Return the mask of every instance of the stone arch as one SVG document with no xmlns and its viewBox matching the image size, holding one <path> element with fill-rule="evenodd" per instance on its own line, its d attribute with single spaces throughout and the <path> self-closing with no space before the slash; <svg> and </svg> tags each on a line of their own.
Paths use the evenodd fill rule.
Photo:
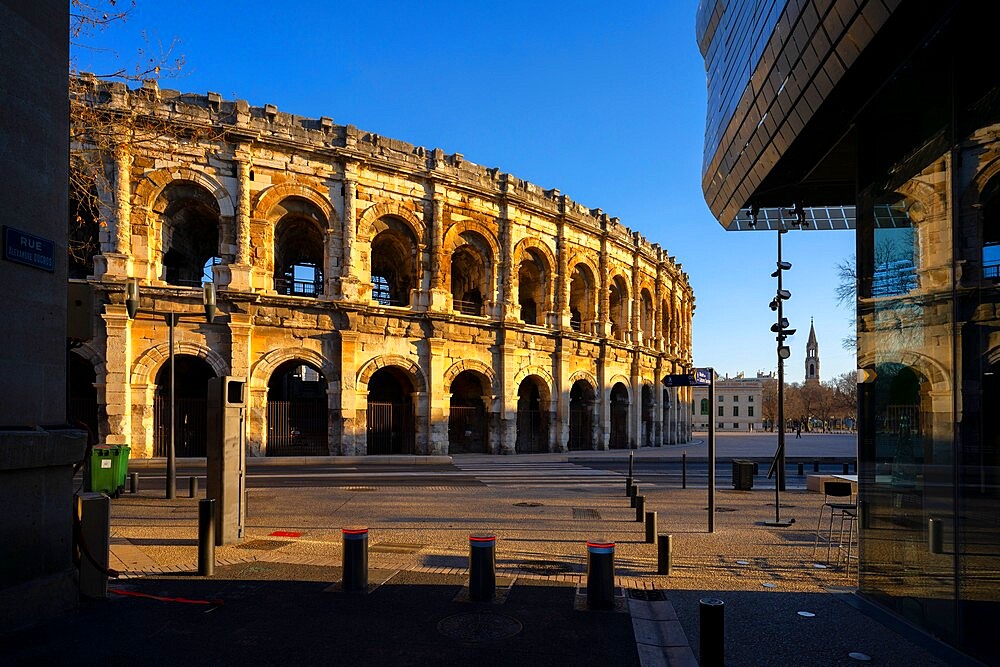
<svg viewBox="0 0 1000 667">
<path fill-rule="evenodd" d="M 331 362 L 320 353 L 307 348 L 295 347 L 273 349 L 261 356 L 251 368 L 249 381 L 251 388 L 266 388 L 270 377 L 277 368 L 286 362 L 298 360 L 308 363 L 319 369 L 325 378 L 329 379 L 335 376 L 335 369 Z"/>
<path fill-rule="evenodd" d="M 95 348 L 91 342 L 86 342 L 72 349 L 72 353 L 82 358 L 90 363 L 93 367 L 95 372 L 99 378 L 106 376 L 106 361 L 99 351 Z"/>
<path fill-rule="evenodd" d="M 414 387 L 414 391 L 421 393 L 426 392 L 426 382 L 423 372 L 417 363 L 403 356 L 390 354 L 375 357 L 362 364 L 358 369 L 356 388 L 359 393 L 366 393 L 369 380 L 374 373 L 384 367 L 393 366 L 405 372 Z"/>
<path fill-rule="evenodd" d="M 500 247 L 494 231 L 480 222 L 472 220 L 465 220 L 450 225 L 444 235 L 442 247 L 446 259 L 456 248 L 464 244 L 462 240 L 462 235 L 470 232 L 481 237 L 489 247 L 491 255 L 489 259 L 496 266 L 500 253 Z"/>
<path fill-rule="evenodd" d="M 554 294 L 555 276 L 558 270 L 554 256 L 548 246 L 537 239 L 524 238 L 514 248 L 510 273 L 511 281 L 516 283 L 515 303 L 521 307 L 521 320 L 533 325 L 544 324 L 544 314 L 554 310 Z"/>
<path fill-rule="evenodd" d="M 273 185 L 258 193 L 251 212 L 251 217 L 255 219 L 266 220 L 272 223 L 278 222 L 273 217 L 272 212 L 281 201 L 290 197 L 296 197 L 304 199 L 315 205 L 325 217 L 327 229 L 335 229 L 339 221 L 339 216 L 329 199 L 321 193 L 312 188 L 305 185 L 294 183 L 284 183 Z"/>
<path fill-rule="evenodd" d="M 392 201 L 376 203 L 370 206 L 362 213 L 357 222 L 358 238 L 370 241 L 378 231 L 374 228 L 378 221 L 387 216 L 397 218 L 405 222 L 409 227 L 418 244 L 422 244 L 424 225 L 414 212 L 404 206 L 399 202 Z"/>
<path fill-rule="evenodd" d="M 902 351 L 893 359 L 876 359 L 875 354 L 868 354 L 858 357 L 858 368 L 874 368 L 883 363 L 895 363 L 913 368 L 925 376 L 930 381 L 933 392 L 950 392 L 951 383 L 947 372 L 941 363 L 929 357 L 913 351 Z M 1000 360 L 1000 350 L 996 350 L 997 359 Z"/>
<path fill-rule="evenodd" d="M 963 189 L 961 200 L 963 209 L 968 210 L 975 204 L 979 203 L 983 192 L 989 182 L 1000 175 L 1000 154 L 980 167 L 967 186 Z"/>
<path fill-rule="evenodd" d="M 132 387 L 140 385 L 150 385 L 155 384 L 155 374 L 158 368 L 169 360 L 169 343 L 162 343 L 146 349 L 133 363 L 130 371 Z M 226 360 L 218 353 L 205 345 L 186 341 L 175 342 L 175 355 L 182 354 L 198 357 L 207 362 L 217 377 L 228 375 L 229 366 Z"/>
<path fill-rule="evenodd" d="M 609 397 L 611 389 L 617 384 L 622 384 L 626 390 L 628 395 L 629 403 L 633 404 L 635 401 L 631 384 L 628 378 L 621 374 L 616 374 L 609 379 L 602 391 L 605 393 L 606 397 Z"/>
<path fill-rule="evenodd" d="M 542 380 L 542 384 L 541 389 L 544 390 L 544 396 L 541 397 L 541 402 L 548 405 L 552 398 L 553 379 L 551 373 L 546 369 L 537 365 L 532 365 L 520 369 L 515 376 L 512 387 L 516 390 L 527 377 L 531 376 L 535 376 Z"/>
<path fill-rule="evenodd" d="M 443 384 L 447 392 L 458 375 L 465 371 L 472 371 L 482 376 L 488 381 L 488 385 L 492 394 L 497 395 L 496 378 L 496 374 L 492 367 L 481 361 L 472 359 L 464 359 L 455 363 L 444 373 L 443 380 Z"/>
<path fill-rule="evenodd" d="M 513 261 L 515 266 L 519 264 L 526 253 L 530 250 L 535 250 L 541 255 L 547 264 L 548 271 L 553 272 L 557 271 L 558 267 L 554 254 L 547 244 L 538 239 L 530 238 L 525 238 L 517 243 L 513 251 Z"/>
<path fill-rule="evenodd" d="M 596 394 L 598 389 L 598 384 L 596 376 L 591 372 L 584 370 L 578 370 L 573 372 L 568 379 L 568 386 L 572 387 L 578 380 L 583 380 L 589 384 Z"/>
<path fill-rule="evenodd" d="M 137 184 L 134 199 L 138 206 L 145 207 L 147 215 L 153 211 L 153 204 L 162 191 L 170 184 L 179 181 L 188 181 L 205 188 L 216 199 L 221 217 L 230 217 L 234 216 L 235 207 L 231 196 L 222 183 L 210 175 L 203 172 L 183 167 L 162 169 L 147 173 Z"/>
</svg>

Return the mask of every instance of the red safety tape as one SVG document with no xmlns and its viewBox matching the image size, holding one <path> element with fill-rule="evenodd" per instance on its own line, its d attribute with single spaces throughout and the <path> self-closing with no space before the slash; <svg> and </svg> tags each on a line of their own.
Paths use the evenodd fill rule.
<svg viewBox="0 0 1000 667">
<path fill-rule="evenodd" d="M 224 600 L 196 600 L 179 597 L 170 597 L 160 596 L 132 591 L 128 591 L 120 589 L 108 589 L 109 592 L 118 595 L 129 596 L 150 599 L 166 602 L 175 602 L 188 604 L 209 605 L 213 605 L 220 606 L 224 604 Z"/>
</svg>

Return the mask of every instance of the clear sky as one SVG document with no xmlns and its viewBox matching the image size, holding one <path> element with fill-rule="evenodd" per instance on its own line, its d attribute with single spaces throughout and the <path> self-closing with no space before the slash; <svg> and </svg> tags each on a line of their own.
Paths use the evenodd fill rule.
<svg viewBox="0 0 1000 667">
<path fill-rule="evenodd" d="M 776 234 L 772 232 L 725 232 L 707 209 L 700 186 L 706 98 L 704 64 L 694 39 L 696 0 L 605 2 L 433 2 L 248 1 L 241 3 L 214 3 L 197 0 L 140 0 L 128 20 L 89 41 L 110 51 L 75 50 L 79 70 L 101 73 L 113 70 L 115 53 L 123 63 L 135 63 L 138 49 L 155 50 L 176 40 L 175 52 L 187 60 L 179 77 L 161 81 L 161 87 L 196 93 L 213 92 L 307 117 L 330 116 L 334 121 L 426 147 L 461 153 L 469 160 L 560 191 L 581 204 L 604 211 L 663 247 L 683 265 L 695 292 L 694 362 L 731 375 L 776 369 L 773 314 L 767 306 L 775 291 Z M 851 313 L 835 304 L 836 264 L 854 254 L 854 232 L 793 231 L 783 237 L 783 256 L 794 265 L 783 280 L 793 295 L 784 312 L 799 333 L 790 340 L 792 355 L 786 364 L 786 380 L 801 383 L 810 318 L 815 318 L 823 381 L 856 368 L 854 352 L 841 349 Z"/>
</svg>

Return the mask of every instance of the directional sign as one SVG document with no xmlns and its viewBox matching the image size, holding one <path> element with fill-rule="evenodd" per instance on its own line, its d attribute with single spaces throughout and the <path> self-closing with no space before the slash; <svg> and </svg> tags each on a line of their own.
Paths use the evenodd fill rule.
<svg viewBox="0 0 1000 667">
<path fill-rule="evenodd" d="M 698 385 L 707 385 L 711 383 L 713 368 L 696 368 L 694 371 L 694 379 L 693 384 Z"/>
<path fill-rule="evenodd" d="M 692 386 L 694 383 L 694 377 L 690 374 L 674 374 L 665 376 L 663 380 L 663 384 L 668 387 Z"/>
</svg>

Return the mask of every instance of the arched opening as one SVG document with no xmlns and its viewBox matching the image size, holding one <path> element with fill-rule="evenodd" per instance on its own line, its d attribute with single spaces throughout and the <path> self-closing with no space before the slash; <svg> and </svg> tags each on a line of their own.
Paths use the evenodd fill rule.
<svg viewBox="0 0 1000 667">
<path fill-rule="evenodd" d="M 100 228 L 99 221 L 99 199 L 97 191 L 91 182 L 78 182 L 71 176 L 68 236 L 67 240 L 68 262 L 68 279 L 85 279 L 94 272 L 93 258 L 101 252 L 99 237 Z M 70 172 L 79 175 L 85 171 L 87 167 L 79 167 Z"/>
<path fill-rule="evenodd" d="M 484 252 L 470 243 L 466 243 L 455 250 L 451 258 L 451 287 L 454 309 L 466 315 L 483 315 L 483 306 L 485 296 L 488 292 L 487 264 Z"/>
<path fill-rule="evenodd" d="M 920 373 L 911 367 L 896 363 L 885 363 L 876 367 L 875 408 L 875 461 L 877 471 L 891 475 L 894 484 L 915 484 L 918 467 L 929 462 L 925 457 L 931 451 L 932 433 L 932 416 L 929 381 Z"/>
<path fill-rule="evenodd" d="M 576 381 L 571 388 L 570 401 L 569 450 L 592 450 L 594 446 L 594 412 L 596 401 L 595 389 L 588 381 L 580 379 Z"/>
<path fill-rule="evenodd" d="M 489 398 L 485 395 L 483 377 L 473 371 L 466 370 L 460 373 L 451 384 L 451 393 L 449 419 L 449 453 L 488 453 L 488 428 L 487 407 L 483 398 Z"/>
<path fill-rule="evenodd" d="M 99 414 L 97 390 L 95 386 L 97 373 L 90 362 L 77 354 L 70 354 L 68 368 L 68 420 L 70 424 L 83 423 L 89 428 L 94 436 L 98 436 L 99 420 Z"/>
<path fill-rule="evenodd" d="M 543 386 L 539 378 L 530 375 L 522 381 L 518 387 L 516 453 L 537 453 L 549 451 L 548 432 L 548 415 L 547 406 L 542 404 Z"/>
<path fill-rule="evenodd" d="M 611 325 L 611 337 L 620 341 L 625 340 L 628 326 L 628 290 L 623 278 L 616 276 L 611 282 L 609 289 L 609 317 Z"/>
<path fill-rule="evenodd" d="M 619 382 L 612 387 L 610 394 L 610 425 L 609 448 L 614 449 L 623 449 L 628 448 L 628 416 L 630 403 L 627 389 L 625 385 Z"/>
<path fill-rule="evenodd" d="M 528 250 L 518 269 L 518 301 L 520 308 L 520 319 L 527 324 L 538 325 L 544 324 L 544 311 L 546 310 L 547 274 L 545 262 L 535 250 Z"/>
<path fill-rule="evenodd" d="M 174 392 L 174 448 L 176 457 L 206 457 L 208 380 L 217 376 L 207 362 L 199 357 L 178 353 L 174 358 L 176 384 Z M 167 456 L 171 430 L 170 415 L 170 373 L 169 362 L 164 362 L 157 373 L 154 401 L 154 456 Z"/>
<path fill-rule="evenodd" d="M 570 284 L 569 304 L 571 319 L 570 324 L 573 331 L 591 333 L 591 325 L 595 318 L 594 298 L 595 292 L 595 279 L 589 268 L 583 264 L 577 264 L 573 269 Z"/>
<path fill-rule="evenodd" d="M 324 236 L 323 230 L 327 222 L 321 211 L 310 201 L 295 196 L 282 201 L 278 207 L 279 218 L 275 227 L 274 268 L 275 291 L 284 295 L 314 297 L 323 293 Z"/>
<path fill-rule="evenodd" d="M 653 342 L 653 325 L 654 317 L 652 297 L 647 289 L 642 289 L 640 296 L 640 324 L 643 335 L 643 340 L 646 346 L 651 346 Z"/>
<path fill-rule="evenodd" d="M 184 286 L 200 286 L 205 280 L 206 267 L 219 262 L 219 225 L 220 214 L 218 204 L 214 196 L 204 188 L 193 183 L 179 182 L 167 186 L 159 198 L 164 205 L 162 216 L 163 279 L 170 284 Z"/>
<path fill-rule="evenodd" d="M 268 384 L 267 405 L 267 456 L 280 456 L 329 455 L 328 430 L 329 414 L 326 395 L 327 381 L 321 372 L 310 364 L 297 360 L 290 360 L 279 366 L 272 374 Z"/>
<path fill-rule="evenodd" d="M 642 446 L 653 446 L 654 442 L 654 424 L 653 420 L 654 408 L 654 399 L 652 385 L 644 384 L 641 391 L 641 413 L 642 435 Z"/>
<path fill-rule="evenodd" d="M 1000 177 L 993 177 L 984 188 L 980 198 L 981 206 L 982 234 L 982 268 L 984 278 L 1000 281 Z"/>
<path fill-rule="evenodd" d="M 371 244 L 371 264 L 372 298 L 382 305 L 389 306 L 405 307 L 410 305 L 410 290 L 417 288 L 416 271 L 417 244 L 408 226 L 395 218 L 387 217 L 380 222 L 386 227 L 376 234 Z"/>
<path fill-rule="evenodd" d="M 414 384 L 402 369 L 390 365 L 376 371 L 371 377 L 368 383 L 367 418 L 367 453 L 371 455 L 408 454 L 415 454 L 415 427 L 413 399 Z"/>
</svg>

